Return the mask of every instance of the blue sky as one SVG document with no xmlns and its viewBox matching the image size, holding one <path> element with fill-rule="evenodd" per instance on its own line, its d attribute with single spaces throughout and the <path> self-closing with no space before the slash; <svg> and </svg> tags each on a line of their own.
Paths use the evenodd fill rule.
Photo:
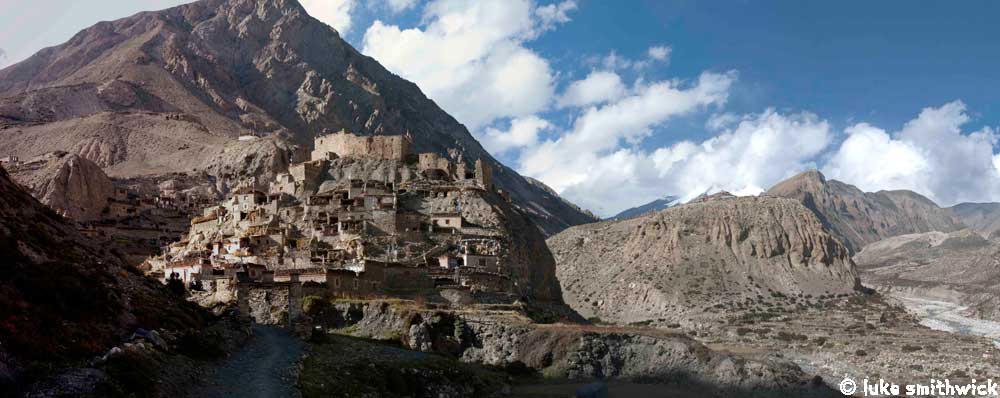
<svg viewBox="0 0 1000 398">
<path fill-rule="evenodd" d="M 309 13 L 339 29 L 347 40 L 397 73 L 417 83 L 433 99 L 464 123 L 501 161 L 552 186 L 568 198 L 604 216 L 670 194 L 686 197 L 722 189 L 750 195 L 808 167 L 867 189 L 914 189 L 947 206 L 962 201 L 1000 201 L 1000 159 L 994 154 L 1000 105 L 994 98 L 1000 86 L 1000 24 L 995 23 L 1000 3 L 987 1 L 934 2 L 882 1 L 807 2 L 797 1 L 554 1 L 508 0 L 492 2 L 392 0 L 365 2 L 343 0 L 304 0 Z M 39 0 L 31 7 L 0 0 L 0 37 L 0 45 L 11 63 L 46 45 L 58 44 L 91 23 L 181 3 L 167 0 L 80 2 Z"/>
</svg>

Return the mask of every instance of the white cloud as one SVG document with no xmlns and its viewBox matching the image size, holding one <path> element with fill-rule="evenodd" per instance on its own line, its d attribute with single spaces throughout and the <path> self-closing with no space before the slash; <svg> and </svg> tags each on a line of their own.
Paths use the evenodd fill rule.
<svg viewBox="0 0 1000 398">
<path fill-rule="evenodd" d="M 768 109 L 761 114 L 746 117 L 736 126 L 698 144 L 688 141 L 682 141 L 665 148 L 656 149 L 651 156 L 656 169 L 669 191 L 689 200 L 702 193 L 726 190 L 736 194 L 756 194 L 798 171 L 816 167 L 812 160 L 825 149 L 831 140 L 830 125 L 812 113 L 784 115 Z"/>
<path fill-rule="evenodd" d="M 540 12 L 549 19 L 543 20 L 534 4 L 527 0 L 472 2 L 453 0 L 436 0 L 426 6 L 423 13 L 424 28 L 403 29 L 377 21 L 366 31 L 363 41 L 363 52 L 377 59 L 389 69 L 414 82 L 447 111 L 474 131 L 500 118 L 528 116 L 545 109 L 552 102 L 554 78 L 548 61 L 523 45 L 547 29 L 546 23 L 553 24 L 569 20 L 564 14 L 576 6 L 572 3 L 563 3 L 551 11 Z"/>
<path fill-rule="evenodd" d="M 635 92 L 600 107 L 592 106 L 574 120 L 572 127 L 557 138 L 544 141 L 536 147 L 526 148 L 520 156 L 520 172 L 538 178 L 574 202 L 603 214 L 608 214 L 664 196 L 663 181 L 654 170 L 655 165 L 649 153 L 621 146 L 637 144 L 652 133 L 654 128 L 675 117 L 685 115 L 708 106 L 724 104 L 729 88 L 735 79 L 735 74 L 703 73 L 696 82 L 685 84 L 674 81 L 661 81 L 636 87 Z"/>
<path fill-rule="evenodd" d="M 568 0 L 557 4 L 555 3 L 539 7 L 534 11 L 541 23 L 541 28 L 544 30 L 548 30 L 553 28 L 558 24 L 569 22 L 571 20 L 568 14 L 571 11 L 577 9 L 576 1 Z"/>
<path fill-rule="evenodd" d="M 926 193 L 927 189 L 919 179 L 918 175 L 927 173 L 929 166 L 919 148 L 908 142 L 895 140 L 883 130 L 865 123 L 861 123 L 845 129 L 848 136 L 824 167 L 824 172 L 828 177 L 851 183 L 866 191 L 905 187 Z"/>
<path fill-rule="evenodd" d="M 652 59 L 658 61 L 667 61 L 668 58 L 672 50 L 669 46 L 653 46 L 648 49 L 648 56 Z"/>
<path fill-rule="evenodd" d="M 617 70 L 633 68 L 636 62 L 626 57 L 620 55 L 615 51 L 611 51 L 609 54 L 600 59 L 600 63 L 604 69 L 611 70 Z"/>
<path fill-rule="evenodd" d="M 310 15 L 331 26 L 339 32 L 342 36 L 348 33 L 352 26 L 352 13 L 357 5 L 357 0 L 301 0 L 302 5 Z"/>
<path fill-rule="evenodd" d="M 706 123 L 706 128 L 710 131 L 720 131 L 730 127 L 740 120 L 740 117 L 732 113 L 726 112 L 716 113 L 710 116 Z"/>
<path fill-rule="evenodd" d="M 603 216 L 613 215 L 626 208 L 645 203 L 669 194 L 680 195 L 685 202 L 701 194 L 726 190 L 738 195 L 755 195 L 779 181 L 801 170 L 817 167 L 812 160 L 828 146 L 832 136 L 829 124 L 810 113 L 783 115 L 770 109 L 760 114 L 747 116 L 735 127 L 700 143 L 686 140 L 648 152 L 634 148 L 619 148 L 604 152 L 579 152 L 575 157 L 558 159 L 558 166 L 541 175 L 542 180 L 552 185 L 570 200 Z M 547 156 L 559 151 L 548 151 Z"/>
<path fill-rule="evenodd" d="M 964 133 L 961 127 L 969 121 L 964 102 L 955 101 L 936 108 L 926 108 L 914 119 L 906 123 L 901 130 L 891 135 L 882 130 L 863 123 L 847 128 L 848 137 L 823 169 L 829 177 L 856 185 L 863 190 L 872 191 L 887 189 L 909 189 L 925 195 L 944 207 L 965 201 L 996 201 L 1000 192 L 1000 173 L 997 157 L 992 150 L 998 139 L 995 129 L 986 127 L 974 132 Z"/>
<path fill-rule="evenodd" d="M 652 46 L 647 51 L 646 58 L 638 59 L 633 59 L 620 55 L 613 50 L 603 57 L 589 57 L 587 62 L 594 65 L 598 65 L 603 69 L 614 71 L 629 69 L 639 71 L 651 66 L 655 63 L 667 63 L 672 52 L 672 48 L 668 46 Z"/>
<path fill-rule="evenodd" d="M 621 78 L 617 73 L 606 71 L 593 71 L 584 79 L 572 82 L 566 90 L 558 100 L 557 104 L 561 107 L 575 106 L 576 107 L 602 103 L 620 98 L 626 94 L 626 87 L 622 82 Z"/>
<path fill-rule="evenodd" d="M 386 0 L 386 3 L 389 9 L 392 13 L 399 13 L 407 10 L 413 8 L 416 4 L 418 0 Z"/>
<path fill-rule="evenodd" d="M 479 140 L 488 151 L 495 155 L 501 154 L 513 149 L 533 146 L 537 144 L 539 132 L 552 128 L 551 123 L 536 116 L 529 116 L 522 118 L 518 118 L 511 120 L 508 131 L 502 131 L 495 128 L 488 128 L 484 133 L 479 135 Z"/>
</svg>

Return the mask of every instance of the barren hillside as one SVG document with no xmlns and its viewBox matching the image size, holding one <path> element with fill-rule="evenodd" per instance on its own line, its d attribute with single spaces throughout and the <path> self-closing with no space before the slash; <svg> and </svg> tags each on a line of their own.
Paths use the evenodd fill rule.
<svg viewBox="0 0 1000 398">
<path fill-rule="evenodd" d="M 707 199 L 628 220 L 604 222 L 571 228 L 547 240 L 557 261 L 557 272 L 567 303 L 583 315 L 617 323 L 649 322 L 664 323 L 688 316 L 715 311 L 725 305 L 749 300 L 764 303 L 775 297 L 807 295 L 812 296 L 834 295 L 854 292 L 859 286 L 853 263 L 845 247 L 824 230 L 818 219 L 800 203 L 788 198 L 749 198 Z"/>
</svg>

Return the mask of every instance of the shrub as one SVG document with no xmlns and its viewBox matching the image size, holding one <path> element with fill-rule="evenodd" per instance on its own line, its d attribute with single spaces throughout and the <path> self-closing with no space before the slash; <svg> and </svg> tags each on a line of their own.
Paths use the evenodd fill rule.
<svg viewBox="0 0 1000 398">
<path fill-rule="evenodd" d="M 304 298 L 303 301 L 303 312 L 311 316 L 320 314 L 328 308 L 330 304 L 330 302 L 319 296 L 312 295 Z"/>
<path fill-rule="evenodd" d="M 167 281 L 167 287 L 170 292 L 177 296 L 184 296 L 186 292 L 186 289 L 183 282 L 179 279 L 175 278 L 169 278 Z"/>
<path fill-rule="evenodd" d="M 224 345 L 224 339 L 218 331 L 214 330 L 193 330 L 182 335 L 178 341 L 178 351 L 184 355 L 191 358 L 202 359 L 212 359 L 217 358 L 225 354 Z"/>
<path fill-rule="evenodd" d="M 104 365 L 104 369 L 116 389 L 124 396 L 153 396 L 158 373 L 160 369 L 160 363 L 150 354 L 131 351 L 125 351 L 108 359 Z"/>
</svg>

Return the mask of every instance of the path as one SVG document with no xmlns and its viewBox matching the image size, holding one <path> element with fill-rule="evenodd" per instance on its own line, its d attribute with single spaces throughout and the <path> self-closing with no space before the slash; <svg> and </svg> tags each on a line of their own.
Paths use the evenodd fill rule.
<svg viewBox="0 0 1000 398">
<path fill-rule="evenodd" d="M 275 327 L 255 324 L 253 328 L 253 335 L 245 347 L 218 365 L 214 374 L 208 376 L 207 385 L 200 389 L 198 396 L 213 398 L 239 397 L 244 398 L 264 397 L 271 398 L 296 398 L 300 396 L 293 373 L 296 363 L 302 355 L 304 344 L 286 330 Z"/>
</svg>

